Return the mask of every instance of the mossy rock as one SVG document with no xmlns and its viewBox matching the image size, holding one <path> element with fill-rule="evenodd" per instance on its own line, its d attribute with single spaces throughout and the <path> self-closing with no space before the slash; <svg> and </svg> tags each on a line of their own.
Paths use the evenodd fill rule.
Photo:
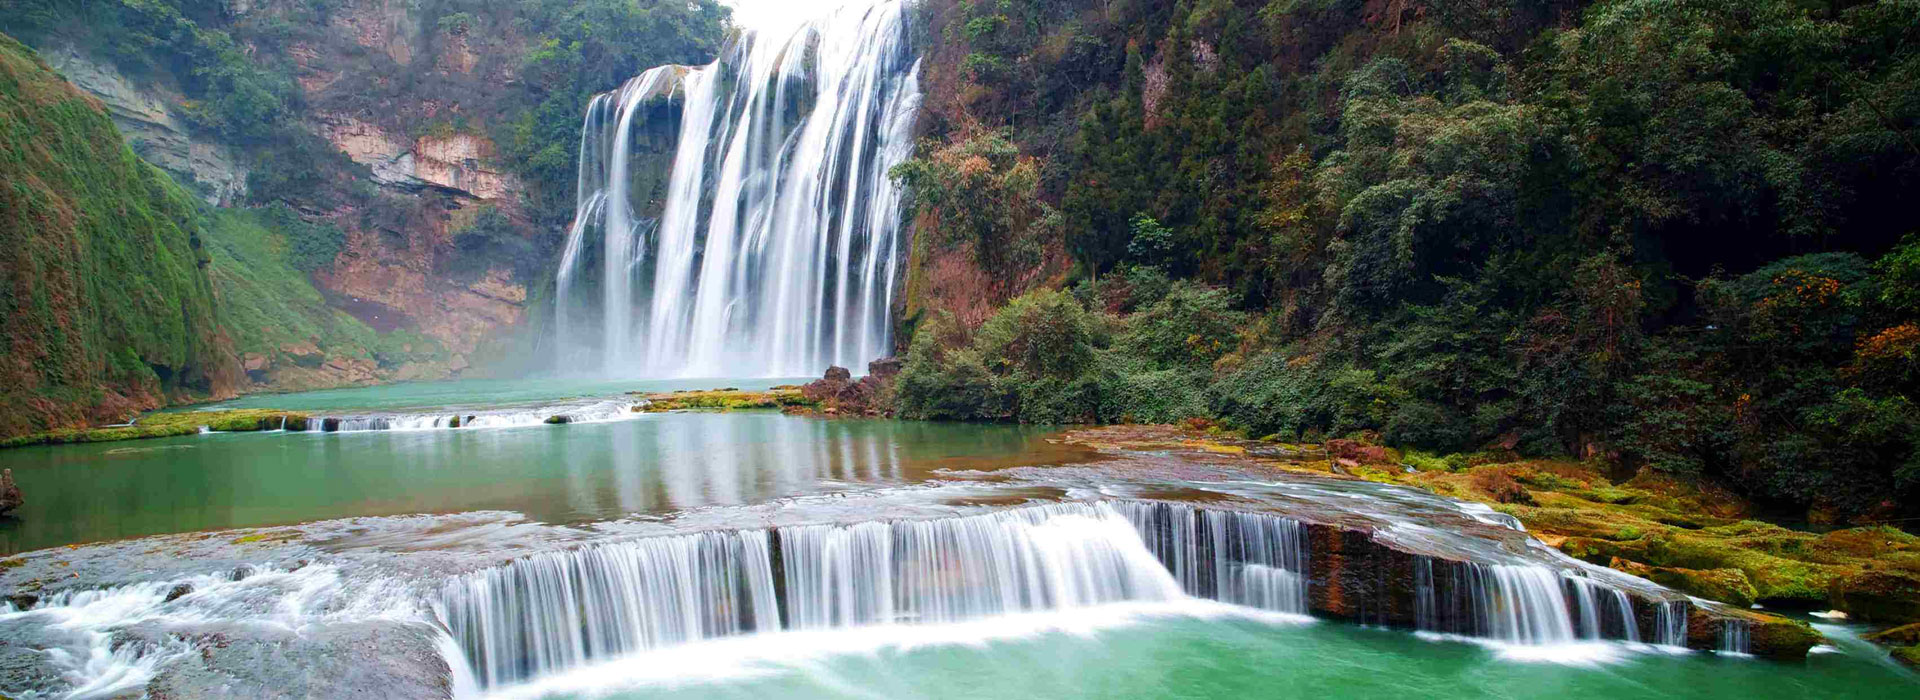
<svg viewBox="0 0 1920 700">
<path fill-rule="evenodd" d="M 1916 669 L 1920 669 L 1920 646 L 1908 646 L 1891 649 L 1891 654 L 1892 658 Z"/>
<path fill-rule="evenodd" d="M 1898 646 L 1913 646 L 1920 645 L 1920 623 L 1913 623 L 1865 635 L 1863 639 L 1885 645 Z"/>
<path fill-rule="evenodd" d="M 1706 570 L 1663 567 L 1648 567 L 1648 573 L 1644 577 L 1658 584 L 1696 596 L 1741 607 L 1750 607 L 1756 599 L 1756 590 L 1744 572 L 1738 569 L 1727 568 Z"/>
<path fill-rule="evenodd" d="M 1873 570 L 1862 572 L 1834 580 L 1830 586 L 1832 606 L 1862 621 L 1884 623 L 1902 623 L 1920 621 L 1920 576 L 1906 572 Z"/>
<path fill-rule="evenodd" d="M 1760 620 L 1750 622 L 1750 652 L 1757 656 L 1774 659 L 1804 659 L 1811 648 L 1825 642 L 1825 638 L 1806 623 L 1764 614 Z"/>
</svg>

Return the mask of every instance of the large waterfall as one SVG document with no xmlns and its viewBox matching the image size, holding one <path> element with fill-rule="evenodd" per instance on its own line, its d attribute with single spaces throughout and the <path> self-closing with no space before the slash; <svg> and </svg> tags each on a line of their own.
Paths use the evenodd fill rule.
<svg viewBox="0 0 1920 700">
<path fill-rule="evenodd" d="M 910 154 L 919 100 L 918 67 L 901 1 L 848 6 L 789 32 L 744 32 L 710 66 L 658 66 L 592 101 L 584 120 L 576 214 L 556 277 L 554 354 L 563 372 L 590 369 L 616 376 L 799 376 L 816 374 L 830 364 L 856 368 L 887 353 L 901 234 L 900 191 L 887 172 Z"/>
</svg>

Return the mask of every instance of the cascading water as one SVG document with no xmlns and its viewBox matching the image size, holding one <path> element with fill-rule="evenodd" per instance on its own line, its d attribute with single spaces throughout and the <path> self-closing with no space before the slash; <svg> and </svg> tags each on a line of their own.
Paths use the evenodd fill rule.
<svg viewBox="0 0 1920 700">
<path fill-rule="evenodd" d="M 306 421 L 306 432 L 411 431 L 445 429 L 482 429 L 533 426 L 554 423 L 590 423 L 632 419 L 643 415 L 640 411 L 647 402 L 604 400 L 559 405 L 504 409 L 489 409 L 465 411 L 454 410 L 417 413 L 396 413 L 326 416 L 312 416 Z"/>
<path fill-rule="evenodd" d="M 1656 605 L 1652 644 L 1664 646 L 1682 647 L 1686 645 L 1687 629 L 1687 616 L 1691 606 L 1687 601 L 1669 601 Z"/>
<path fill-rule="evenodd" d="M 1750 652 L 1751 627 L 1749 623 L 1743 620 L 1727 619 L 1722 624 L 1719 643 L 1717 649 L 1720 653 L 1746 654 Z"/>
<path fill-rule="evenodd" d="M 1250 513 L 1212 511 L 1174 504 L 1117 503 L 1113 506 L 1133 522 L 1148 546 L 1190 595 L 1274 611 L 1301 614 L 1308 613 L 1306 587 L 1301 578 L 1307 570 L 1306 532 L 1301 524 L 1289 519 Z"/>
<path fill-rule="evenodd" d="M 909 39 L 903 2 L 849 6 L 784 35 L 747 32 L 706 67 L 662 66 L 593 101 L 584 120 L 576 214 L 557 275 L 555 354 L 562 372 L 595 366 L 604 374 L 651 376 L 798 376 L 815 374 L 830 364 L 856 368 L 887 353 L 901 233 L 900 190 L 887 172 L 909 155 L 919 101 L 918 60 Z M 677 138 L 664 187 L 650 177 L 638 140 L 678 115 Z M 646 216 L 654 199 L 664 201 L 656 219 Z M 598 256 L 597 276 L 588 261 Z"/>
<path fill-rule="evenodd" d="M 482 684 L 496 686 L 627 651 L 750 632 L 899 623 L 955 622 L 1006 613 L 1071 608 L 1110 602 L 1172 600 L 1184 597 L 1180 587 L 1144 546 L 1130 523 L 1109 506 L 1055 505 L 940 520 L 789 528 L 660 537 L 535 556 L 449 582 L 435 607 Z"/>
</svg>

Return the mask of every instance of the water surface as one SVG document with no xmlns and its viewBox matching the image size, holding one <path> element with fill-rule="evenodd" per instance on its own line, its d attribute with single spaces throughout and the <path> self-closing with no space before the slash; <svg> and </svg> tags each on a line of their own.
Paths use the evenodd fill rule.
<svg viewBox="0 0 1920 700">
<path fill-rule="evenodd" d="M 617 422 L 508 428 L 338 433 L 230 433 L 105 443 L 0 449 L 0 467 L 11 468 L 29 503 L 13 518 L 0 519 L 0 550 L 8 553 L 92 541 L 210 529 L 263 526 L 357 516 L 497 510 L 518 511 L 543 522 L 566 523 L 664 513 L 711 505 L 755 503 L 785 496 L 923 481 L 939 470 L 1046 464 L 1074 458 L 1043 439 L 1050 431 L 1012 426 L 796 417 L 768 411 L 652 413 Z"/>
</svg>

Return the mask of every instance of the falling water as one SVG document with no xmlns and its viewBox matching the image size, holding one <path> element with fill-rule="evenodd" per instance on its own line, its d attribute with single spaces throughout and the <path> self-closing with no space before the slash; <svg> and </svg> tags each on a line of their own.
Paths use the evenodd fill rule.
<svg viewBox="0 0 1920 700">
<path fill-rule="evenodd" d="M 744 32 L 715 63 L 700 68 L 663 65 L 594 100 L 585 115 L 575 218 L 556 277 L 556 356 L 564 372 L 595 365 L 605 374 L 656 376 L 795 376 L 815 374 L 829 364 L 858 368 L 886 353 L 901 237 L 900 191 L 887 172 L 909 155 L 919 101 L 918 66 L 901 1 L 850 6 L 784 34 Z M 671 120 L 678 99 L 676 143 L 664 188 L 651 187 L 645 148 L 636 142 Z M 588 260 L 597 254 L 601 264 L 596 280 Z"/>
<path fill-rule="evenodd" d="M 1273 611 L 1304 614 L 1308 611 L 1306 587 L 1301 579 L 1307 570 L 1306 534 L 1303 525 L 1290 519 L 1251 513 L 1214 511 L 1173 504 L 1121 503 L 1113 504 L 1133 522 L 1149 547 L 1189 594 Z"/>
<path fill-rule="evenodd" d="M 1107 506 L 1055 505 L 941 520 L 802 527 L 661 537 L 533 556 L 457 579 L 444 587 L 436 608 L 481 683 L 492 687 L 628 651 L 759 631 L 904 623 L 954 622 L 1013 612 L 1071 608 L 1110 602 L 1175 600 L 1184 597 L 1180 587 L 1144 546 L 1129 522 Z"/>
<path fill-rule="evenodd" d="M 417 413 L 396 413 L 328 416 L 312 416 L 307 421 L 306 432 L 411 431 L 445 429 L 480 429 L 530 426 L 554 423 L 591 423 L 633 419 L 643 415 L 640 411 L 647 403 L 643 401 L 600 400 L 547 406 L 463 411 L 454 410 Z"/>
<path fill-rule="evenodd" d="M 1664 646 L 1685 647 L 1687 639 L 1687 617 L 1691 607 L 1688 601 L 1667 601 L 1656 605 L 1652 644 Z"/>
<path fill-rule="evenodd" d="M 1716 650 L 1723 653 L 1745 654 L 1750 653 L 1750 625 L 1746 620 L 1732 619 L 1727 619 L 1722 622 L 1719 644 Z"/>
</svg>

